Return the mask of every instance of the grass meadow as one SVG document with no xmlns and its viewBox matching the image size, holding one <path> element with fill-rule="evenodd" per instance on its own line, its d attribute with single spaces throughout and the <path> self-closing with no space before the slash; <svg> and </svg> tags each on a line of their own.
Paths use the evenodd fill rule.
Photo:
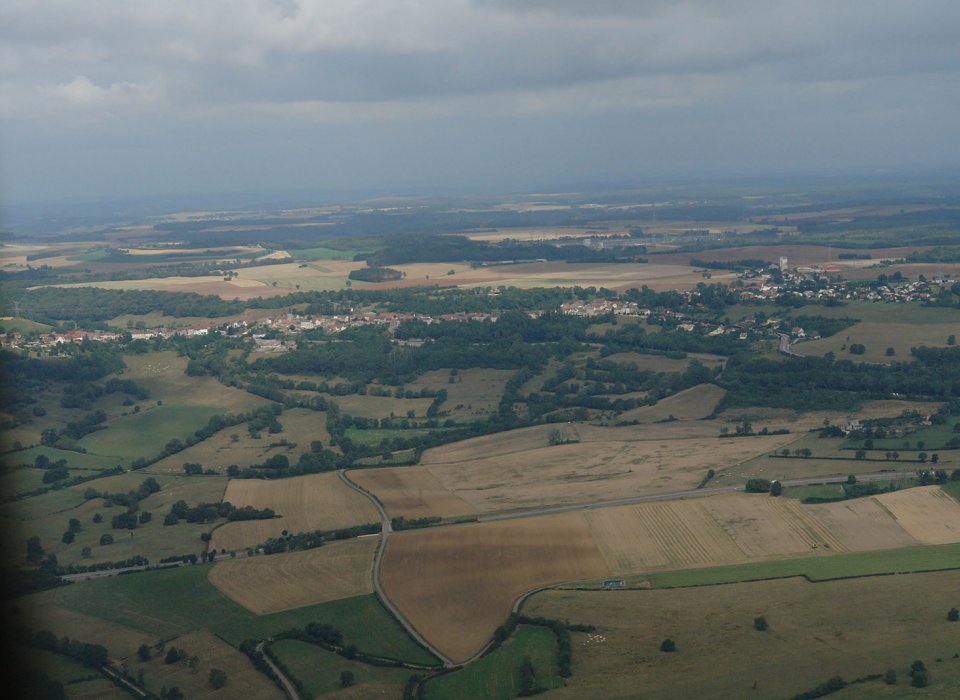
<svg viewBox="0 0 960 700">
<path fill-rule="evenodd" d="M 436 663 L 431 654 L 417 644 L 387 612 L 374 595 L 365 595 L 268 615 L 257 616 L 231 600 L 207 581 L 209 566 L 195 565 L 87 581 L 38 594 L 43 599 L 71 610 L 119 624 L 165 639 L 176 637 L 204 627 L 235 646 L 247 638 L 261 639 L 293 627 L 302 627 L 312 621 L 328 623 L 342 630 L 347 644 L 354 644 L 363 652 L 424 664 Z"/>
<path fill-rule="evenodd" d="M 523 625 L 517 628 L 515 634 L 498 649 L 464 668 L 429 680 L 426 684 L 426 700 L 443 700 L 447 698 L 475 698 L 479 700 L 497 700 L 504 698 L 517 697 L 521 689 L 520 667 L 528 657 L 534 668 L 537 687 L 547 690 L 561 686 L 564 680 L 558 675 L 557 662 L 557 643 L 554 635 L 548 628 Z"/>
</svg>

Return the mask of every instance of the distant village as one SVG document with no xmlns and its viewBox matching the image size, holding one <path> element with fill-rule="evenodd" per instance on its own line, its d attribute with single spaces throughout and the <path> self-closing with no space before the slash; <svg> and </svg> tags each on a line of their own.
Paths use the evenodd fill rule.
<svg viewBox="0 0 960 700">
<path fill-rule="evenodd" d="M 110 342 L 121 339 L 146 340 L 160 338 L 204 336 L 213 333 L 252 338 L 260 351 L 283 352 L 295 347 L 285 339 L 306 331 L 320 330 L 331 335 L 362 326 L 381 326 L 393 335 L 404 321 L 419 321 L 430 324 L 444 322 L 497 322 L 501 312 L 463 312 L 438 315 L 373 311 L 352 311 L 333 315 L 311 315 L 286 312 L 252 321 L 202 322 L 177 327 L 129 328 L 125 331 L 67 330 L 35 334 L 12 331 L 0 336 L 2 347 L 41 350 L 83 341 Z M 828 275 L 829 268 L 789 268 L 787 258 L 781 258 L 778 265 L 741 271 L 731 289 L 744 302 L 775 303 L 779 302 L 822 303 L 860 301 L 895 303 L 928 302 L 935 298 L 933 286 L 953 282 L 947 279 L 917 280 L 898 279 L 867 285 L 838 280 Z M 782 320 L 772 317 L 759 322 L 751 317 L 728 326 L 715 321 L 691 320 L 689 314 L 676 310 L 642 308 L 635 302 L 621 299 L 597 298 L 589 301 L 579 299 L 563 303 L 558 310 L 563 314 L 581 317 L 636 317 L 690 332 L 697 331 L 710 336 L 733 334 L 743 341 L 753 337 L 781 335 Z M 679 291 L 693 311 L 704 307 L 699 301 L 700 290 Z M 788 329 L 792 340 L 818 339 L 800 326 Z M 533 317 L 543 316 L 546 310 L 528 312 Z M 417 345 L 416 339 L 397 342 Z"/>
</svg>

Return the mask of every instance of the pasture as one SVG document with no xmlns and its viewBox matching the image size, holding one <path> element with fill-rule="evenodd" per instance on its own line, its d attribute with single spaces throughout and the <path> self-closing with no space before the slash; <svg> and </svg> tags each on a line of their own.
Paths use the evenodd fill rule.
<svg viewBox="0 0 960 700">
<path fill-rule="evenodd" d="M 152 644 L 156 642 L 156 636 L 124 624 L 81 613 L 59 604 L 48 595 L 26 596 L 17 598 L 15 603 L 7 600 L 8 607 L 4 615 L 11 624 L 22 624 L 34 631 L 45 629 L 52 631 L 60 638 L 65 636 L 85 642 L 106 646 L 112 659 L 127 658 L 135 654 L 141 644 Z"/>
<path fill-rule="evenodd" d="M 700 353 L 690 353 L 686 359 L 675 359 L 660 355 L 635 352 L 623 352 L 609 355 L 603 359 L 625 365 L 634 365 L 638 370 L 660 372 L 684 372 L 692 360 L 696 359 L 711 369 L 724 363 L 723 357 Z"/>
<path fill-rule="evenodd" d="M 521 625 L 511 637 L 500 648 L 460 670 L 428 680 L 425 687 L 427 700 L 444 700 L 448 698 L 469 698 L 479 700 L 498 700 L 505 698 L 517 697 L 521 690 L 520 667 L 528 657 L 534 667 L 536 687 L 546 690 L 563 686 L 564 680 L 558 675 L 556 650 L 557 642 L 553 633 L 547 628 Z"/>
<path fill-rule="evenodd" d="M 205 425 L 209 418 L 216 414 L 245 412 L 266 404 L 266 400 L 243 391 L 225 386 L 212 377 L 190 377 L 185 373 L 188 357 L 178 357 L 172 350 L 138 355 L 130 355 L 123 357 L 127 368 L 120 377 L 132 380 L 150 392 L 150 399 L 140 403 L 143 409 L 138 412 L 103 409 L 109 414 L 105 429 L 90 433 L 79 442 L 90 453 L 122 459 L 157 456 L 168 441 L 174 438 L 183 439 Z M 99 401 L 112 401 L 115 397 L 108 396 Z"/>
<path fill-rule="evenodd" d="M 792 349 L 800 355 L 813 356 L 822 356 L 831 352 L 839 358 L 861 361 L 883 363 L 912 361 L 910 350 L 913 346 L 946 347 L 948 336 L 957 334 L 958 326 L 957 322 L 936 324 L 897 323 L 877 320 L 860 322 L 830 337 L 796 344 Z M 849 354 L 850 345 L 858 343 L 864 345 L 866 351 L 860 355 Z M 887 355 L 888 348 L 892 348 L 895 354 L 891 356 Z"/>
<path fill-rule="evenodd" d="M 445 389 L 449 396 L 439 409 L 442 414 L 457 417 L 469 417 L 488 414 L 496 410 L 507 382 L 515 372 L 511 370 L 504 370 L 473 368 L 458 371 L 453 383 L 449 381 L 451 377 L 449 370 L 436 370 L 427 372 L 420 376 L 416 382 L 405 387 L 411 389 L 427 388 L 435 390 Z"/>
<path fill-rule="evenodd" d="M 719 402 L 726 394 L 725 390 L 713 384 L 702 384 L 682 391 L 658 401 L 655 405 L 638 407 L 621 413 L 617 419 L 620 423 L 635 420 L 641 423 L 653 423 L 675 419 L 680 420 L 694 420 L 706 418 L 712 414 Z"/>
<path fill-rule="evenodd" d="M 5 504 L 0 511 L 8 532 L 14 533 L 17 558 L 26 555 L 21 541 L 34 535 L 38 536 L 45 550 L 56 555 L 60 564 L 88 564 L 126 559 L 140 553 L 155 561 L 162 557 L 200 552 L 203 546 L 199 536 L 210 529 L 210 524 L 181 522 L 173 526 L 162 526 L 163 517 L 174 502 L 182 499 L 193 505 L 203 502 L 220 502 L 226 486 L 226 479 L 217 477 L 157 477 L 161 490 L 140 502 L 140 510 L 152 512 L 152 519 L 133 530 L 112 528 L 111 519 L 127 509 L 120 506 L 109 506 L 104 498 L 84 499 L 84 491 L 92 487 L 102 492 L 123 493 L 138 487 L 148 475 L 140 473 L 130 473 L 98 479 L 92 482 Z M 62 543 L 61 538 L 72 518 L 79 520 L 82 526 L 72 543 Z M 100 545 L 101 536 L 109 533 L 114 539 L 113 544 Z M 82 557 L 82 549 L 88 546 L 92 549 L 89 558 Z M 99 523 L 93 521 L 98 513 L 103 520 Z"/>
<path fill-rule="evenodd" d="M 17 601 L 28 620 L 50 608 L 83 615 L 69 636 L 86 639 L 82 630 L 92 626 L 91 617 L 113 625 L 103 629 L 128 629 L 134 640 L 143 639 L 144 633 L 152 642 L 159 638 L 169 639 L 201 629 L 207 629 L 235 646 L 246 639 L 262 639 L 277 633 L 315 621 L 331 624 L 343 632 L 346 642 L 368 653 L 423 664 L 436 663 L 431 654 L 417 644 L 381 605 L 374 595 L 365 595 L 259 616 L 232 601 L 208 581 L 209 566 L 195 565 L 92 580 L 23 597 Z M 59 634 L 66 624 L 53 629 Z M 129 653 L 136 652 L 139 640 Z"/>
<path fill-rule="evenodd" d="M 250 506 L 258 509 L 271 508 L 282 517 L 265 520 L 239 521 L 228 523 L 214 530 L 211 545 L 212 549 L 232 551 L 253 547 L 272 537 L 279 537 L 284 530 L 294 533 L 328 530 L 379 521 L 379 515 L 367 498 L 348 487 L 335 473 L 324 473 L 289 478 L 280 480 L 234 479 L 230 481 L 223 498 L 237 507 Z"/>
<path fill-rule="evenodd" d="M 382 584 L 388 597 L 421 634 L 453 660 L 462 662 L 480 650 L 490 639 L 495 628 L 501 624 L 518 596 L 536 587 L 568 580 L 608 575 L 609 570 L 595 543 L 586 523 L 578 513 L 524 520 L 464 525 L 396 533 L 389 540 L 382 564 Z"/>
<path fill-rule="evenodd" d="M 566 687 L 552 691 L 557 698 L 634 697 L 639 686 L 650 699 L 684 697 L 711 698 L 749 697 L 779 699 L 813 688 L 836 674 L 848 679 L 896 668 L 903 679 L 912 659 L 924 658 L 935 675 L 934 658 L 950 659 L 960 648 L 954 625 L 945 621 L 945 611 L 955 604 L 960 571 L 842 580 L 814 584 L 798 579 L 735 584 L 698 589 L 623 591 L 613 593 L 548 590 L 534 595 L 524 604 L 524 613 L 595 624 L 602 641 L 575 632 L 573 640 L 574 674 Z M 658 651 L 661 640 L 667 637 L 676 640 L 677 652 L 668 655 Z M 770 627 L 765 633 L 754 630 L 752 620 L 758 615 L 765 615 Z"/>
<path fill-rule="evenodd" d="M 329 434 L 326 427 L 326 413 L 297 408 L 285 411 L 278 419 L 283 428 L 283 432 L 276 434 L 261 433 L 259 439 L 251 436 L 245 424 L 235 425 L 219 431 L 209 438 L 149 466 L 150 473 L 183 473 L 183 463 L 196 463 L 223 473 L 228 466 L 236 465 L 242 468 L 262 463 L 274 455 L 281 454 L 287 455 L 291 462 L 295 462 L 299 453 L 308 450 L 312 441 L 321 440 L 325 445 L 329 443 Z M 288 444 L 279 444 L 284 439 Z"/>
<path fill-rule="evenodd" d="M 315 645 L 298 640 L 289 639 L 272 642 L 270 649 L 284 665 L 292 676 L 301 682 L 311 697 L 353 698 L 393 697 L 400 697 L 406 682 L 412 672 L 408 670 L 376 666 L 349 660 Z M 353 673 L 356 685 L 337 694 L 341 687 L 340 679 L 343 672 Z"/>
<path fill-rule="evenodd" d="M 252 557 L 222 561 L 215 564 L 209 573 L 209 581 L 226 595 L 255 614 L 264 615 L 373 592 L 372 569 L 375 550 L 379 541 L 377 537 L 366 537 L 327 544 L 322 547 L 310 550 L 275 554 L 268 557 Z"/>
<path fill-rule="evenodd" d="M 168 641 L 167 648 L 173 646 L 183 653 L 198 657 L 199 661 L 195 668 L 191 668 L 184 662 L 164 664 L 163 653 L 156 652 L 151 660 L 145 662 L 136 657 L 126 660 L 133 675 L 143 668 L 147 689 L 158 695 L 162 688 L 179 687 L 187 698 L 262 698 L 270 700 L 282 700 L 286 696 L 266 675 L 260 672 L 244 654 L 206 630 L 198 630 Z M 219 668 L 227 673 L 227 684 L 223 689 L 215 690 L 208 685 L 209 673 L 212 668 Z"/>
</svg>

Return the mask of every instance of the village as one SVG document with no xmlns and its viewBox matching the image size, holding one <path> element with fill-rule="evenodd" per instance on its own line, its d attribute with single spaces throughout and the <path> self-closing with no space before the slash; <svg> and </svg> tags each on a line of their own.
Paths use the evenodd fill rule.
<svg viewBox="0 0 960 700">
<path fill-rule="evenodd" d="M 309 331 L 321 331 L 326 334 L 337 334 L 349 329 L 367 326 L 383 326 L 392 336 L 403 322 L 417 321 L 429 324 L 447 322 L 497 322 L 501 312 L 460 312 L 434 315 L 380 311 L 368 309 L 352 309 L 345 313 L 327 315 L 286 312 L 253 320 L 198 322 L 174 327 L 162 326 L 151 328 L 129 322 L 126 330 L 89 330 L 77 329 L 22 333 L 15 330 L 0 334 L 1 347 L 34 351 L 50 351 L 69 343 L 165 339 L 179 336 L 186 337 L 204 336 L 213 333 L 253 338 L 260 351 L 283 352 L 295 346 L 284 339 Z M 788 308 L 806 305 L 839 305 L 851 301 L 883 303 L 932 303 L 936 298 L 936 288 L 954 281 L 946 278 L 909 280 L 896 273 L 889 278 L 882 274 L 876 280 L 848 281 L 827 274 L 834 271 L 819 267 L 789 269 L 786 258 L 781 258 L 778 264 L 741 271 L 729 290 L 743 303 L 774 303 Z M 641 307 L 637 302 L 611 297 L 604 289 L 596 299 L 588 300 L 578 299 L 560 304 L 559 313 L 585 318 L 632 317 L 689 332 L 697 331 L 712 336 L 732 334 L 743 340 L 766 336 L 776 336 L 785 331 L 795 340 L 816 339 L 820 336 L 799 327 L 781 328 L 782 320 L 775 317 L 763 318 L 760 322 L 750 316 L 728 326 L 718 321 L 699 319 L 701 288 L 679 291 L 691 312 Z M 535 319 L 548 311 L 541 309 L 527 312 Z M 495 297 L 498 290 L 490 289 L 488 293 Z"/>
</svg>

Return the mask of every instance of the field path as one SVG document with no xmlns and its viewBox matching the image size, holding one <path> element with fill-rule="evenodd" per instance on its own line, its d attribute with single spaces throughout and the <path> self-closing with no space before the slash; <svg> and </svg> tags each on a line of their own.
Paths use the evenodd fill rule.
<svg viewBox="0 0 960 700">
<path fill-rule="evenodd" d="M 255 651 L 261 654 L 264 660 L 281 682 L 286 692 L 292 700 L 301 700 L 294 686 L 284 674 L 274 663 L 270 657 L 265 653 L 263 653 L 264 647 L 264 642 L 262 641 L 256 646 Z"/>
<path fill-rule="evenodd" d="M 424 638 L 400 612 L 387 596 L 381 584 L 381 567 L 383 556 L 387 546 L 389 536 L 392 532 L 391 522 L 383 506 L 375 496 L 349 479 L 344 469 L 339 469 L 337 473 L 341 480 L 350 488 L 360 493 L 369 499 L 379 512 L 382 522 L 382 534 L 376 551 L 373 569 L 373 584 L 377 596 L 394 617 L 398 620 L 411 636 L 440 660 L 445 668 L 452 668 L 458 665 L 443 654 Z"/>
</svg>

